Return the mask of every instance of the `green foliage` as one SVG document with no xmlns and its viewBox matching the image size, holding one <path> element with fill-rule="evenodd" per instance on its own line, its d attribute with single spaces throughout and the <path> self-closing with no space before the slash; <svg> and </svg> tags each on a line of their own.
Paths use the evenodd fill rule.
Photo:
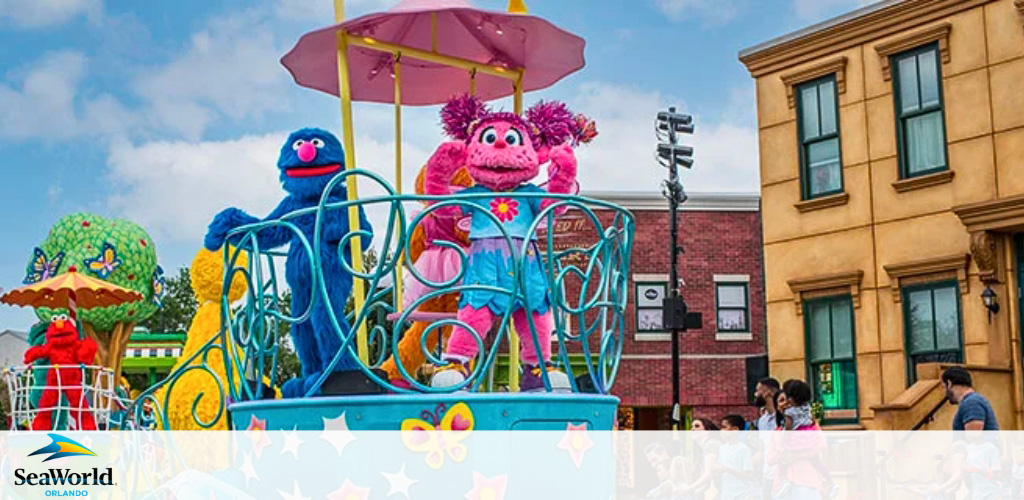
<svg viewBox="0 0 1024 500">
<path fill-rule="evenodd" d="M 278 384 L 301 375 L 301 364 L 291 342 L 290 333 L 290 324 L 286 322 L 278 322 L 278 356 L 276 368 L 276 380 Z M 279 303 L 281 312 L 286 315 L 291 315 L 292 293 L 288 289 L 279 299 Z"/>
<path fill-rule="evenodd" d="M 143 301 L 102 308 L 79 309 L 79 318 L 84 322 L 91 324 L 96 331 L 103 332 L 110 331 L 118 322 L 140 322 L 150 317 L 159 308 L 153 299 L 153 283 L 157 265 L 157 258 L 153 241 L 141 227 L 127 220 L 109 219 L 95 215 L 80 213 L 66 216 L 56 223 L 40 247 L 49 259 L 63 251 L 64 258 L 57 272 L 65 273 L 73 266 L 80 272 L 95 277 L 99 277 L 90 272 L 85 260 L 100 256 L 104 243 L 112 244 L 121 263 L 105 280 L 122 287 L 137 291 L 143 295 Z M 54 313 L 52 309 L 40 308 L 36 311 L 39 318 L 46 322 Z"/>
<path fill-rule="evenodd" d="M 7 382 L 4 378 L 0 378 L 0 431 L 4 431 L 9 430 L 8 417 L 12 415 L 12 410 L 10 406 L 9 389 Z"/>
<path fill-rule="evenodd" d="M 158 311 L 140 324 L 152 332 L 164 332 L 187 331 L 198 308 L 198 303 L 191 285 L 190 268 L 184 267 L 179 269 L 176 276 L 168 276 L 166 280 L 166 293 L 162 301 L 162 305 Z"/>
</svg>

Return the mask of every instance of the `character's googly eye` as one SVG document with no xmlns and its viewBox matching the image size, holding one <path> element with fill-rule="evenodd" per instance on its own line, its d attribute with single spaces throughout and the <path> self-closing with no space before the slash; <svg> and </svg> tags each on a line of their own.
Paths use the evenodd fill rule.
<svg viewBox="0 0 1024 500">
<path fill-rule="evenodd" d="M 68 315 L 64 314 L 60 314 L 62 315 L 59 315 L 59 319 L 63 321 L 68 321 L 69 319 Z"/>
<path fill-rule="evenodd" d="M 522 134 L 517 129 L 513 128 L 507 131 L 504 139 L 507 144 L 511 146 L 521 145 L 523 142 Z"/>
<path fill-rule="evenodd" d="M 492 127 L 488 127 L 481 135 L 480 142 L 490 145 L 494 144 L 497 140 L 498 136 L 496 131 Z"/>
<path fill-rule="evenodd" d="M 297 139 L 299 140 L 294 141 L 292 145 L 293 150 L 298 150 L 306 141 L 302 139 Z"/>
<path fill-rule="evenodd" d="M 60 315 L 54 315 L 50 317 L 51 322 L 56 322 L 60 319 Z"/>
<path fill-rule="evenodd" d="M 321 149 L 325 146 L 325 142 L 321 139 L 319 138 L 315 138 L 310 141 L 316 148 Z"/>
</svg>

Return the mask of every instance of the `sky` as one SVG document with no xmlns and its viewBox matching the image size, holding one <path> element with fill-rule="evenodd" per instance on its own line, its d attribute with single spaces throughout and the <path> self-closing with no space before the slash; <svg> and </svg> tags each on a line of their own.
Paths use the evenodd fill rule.
<svg viewBox="0 0 1024 500">
<path fill-rule="evenodd" d="M 160 264 L 172 274 L 191 261 L 214 214 L 231 205 L 261 217 L 282 198 L 275 165 L 278 150 L 290 131 L 305 126 L 325 127 L 341 136 L 338 98 L 296 85 L 278 61 L 304 33 L 333 23 L 333 0 L 178 0 L 174 2 L 140 2 L 105 0 L 0 0 L 0 214 L 5 228 L 0 241 L 0 289 L 19 287 L 29 258 L 58 218 L 78 211 L 129 219 L 143 226 L 155 240 Z M 658 191 L 665 172 L 654 162 L 654 113 L 672 104 L 695 117 L 695 166 L 682 177 L 688 192 L 757 192 L 759 184 L 754 84 L 737 57 L 739 50 L 870 3 L 859 0 L 525 0 L 530 12 L 586 39 L 586 67 L 548 89 L 526 95 L 527 106 L 539 99 L 559 99 L 596 120 L 600 137 L 580 150 L 579 180 L 584 191 Z M 393 108 L 384 104 L 355 104 L 356 164 L 393 179 Z M 441 139 L 436 106 L 404 110 L 403 165 L 407 185 Z M 0 305 L 0 329 L 28 329 L 33 318 L 30 311 Z M 397 0 L 347 0 L 348 17 L 391 8 Z M 474 0 L 478 7 L 503 10 L 507 0 Z"/>
</svg>

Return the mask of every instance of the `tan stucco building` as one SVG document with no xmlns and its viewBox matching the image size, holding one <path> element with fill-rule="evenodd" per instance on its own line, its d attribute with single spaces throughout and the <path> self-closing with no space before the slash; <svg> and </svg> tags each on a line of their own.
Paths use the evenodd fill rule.
<svg viewBox="0 0 1024 500">
<path fill-rule="evenodd" d="M 976 387 L 991 399 L 1003 429 L 1022 429 L 1021 277 L 1024 267 L 1024 189 L 1024 0 L 904 0 L 881 2 L 743 51 L 739 57 L 756 81 L 759 130 L 769 354 L 772 374 L 779 378 L 799 377 L 811 381 L 829 424 L 873 428 L 948 428 L 954 408 L 942 404 L 944 393 L 937 379 L 942 366 L 962 362 L 973 372 Z M 990 311 L 981 295 L 993 291 L 999 311 Z"/>
</svg>

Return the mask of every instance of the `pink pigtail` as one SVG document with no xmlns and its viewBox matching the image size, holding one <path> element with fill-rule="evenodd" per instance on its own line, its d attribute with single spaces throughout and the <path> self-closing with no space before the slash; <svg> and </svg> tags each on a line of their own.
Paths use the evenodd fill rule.
<svg viewBox="0 0 1024 500">
<path fill-rule="evenodd" d="M 441 118 L 444 130 L 447 135 L 455 140 L 468 141 L 475 121 L 476 122 L 489 113 L 487 106 L 478 98 L 465 93 L 451 99 L 441 110 Z"/>
<path fill-rule="evenodd" d="M 525 113 L 527 121 L 532 125 L 530 132 L 535 149 L 549 148 L 565 143 L 573 138 L 577 127 L 575 117 L 564 103 L 554 101 L 546 102 L 542 101 L 529 108 Z"/>
</svg>

